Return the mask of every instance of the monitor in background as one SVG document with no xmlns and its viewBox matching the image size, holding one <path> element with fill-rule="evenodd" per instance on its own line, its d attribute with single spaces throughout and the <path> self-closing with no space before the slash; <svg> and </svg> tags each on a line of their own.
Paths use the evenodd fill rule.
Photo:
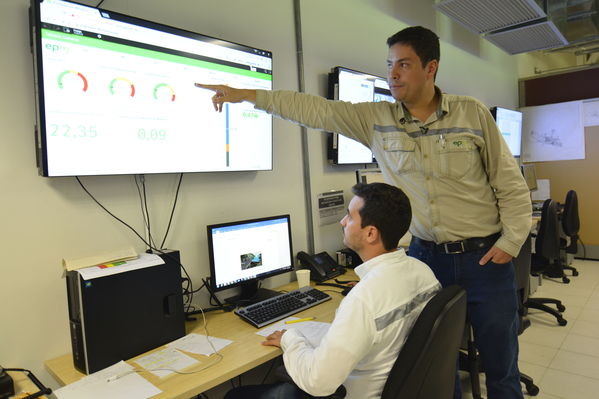
<svg viewBox="0 0 599 399">
<path fill-rule="evenodd" d="M 364 73 L 341 67 L 335 67 L 329 75 L 329 98 L 335 100 L 346 101 L 354 103 L 365 102 L 374 102 L 385 101 L 394 102 L 391 92 L 385 78 Z M 329 157 L 333 164 L 367 164 L 375 161 L 372 151 L 367 147 L 351 139 L 333 132 L 330 138 L 328 151 Z"/>
<path fill-rule="evenodd" d="M 521 170 L 527 185 L 530 191 L 536 191 L 538 188 L 536 174 L 535 169 L 535 165 L 533 164 L 525 164 L 521 166 Z"/>
<path fill-rule="evenodd" d="M 380 169 L 381 168 L 366 168 L 364 169 L 360 169 L 356 170 L 356 177 L 357 183 L 363 183 L 367 184 L 377 182 L 381 183 L 385 183 L 384 177 Z"/>
<path fill-rule="evenodd" d="M 234 86 L 261 89 L 272 89 L 272 52 L 222 40 L 113 12 L 62 0 L 31 0 L 32 43 L 34 56 L 37 125 L 36 129 L 37 163 L 42 176 L 105 175 L 221 171 L 272 170 L 272 117 L 248 103 L 226 105 L 222 113 L 215 113 L 210 102 L 212 92 L 194 87 L 194 83 L 226 83 Z"/>
<path fill-rule="evenodd" d="M 283 215 L 212 225 L 207 226 L 209 255 L 211 275 L 210 282 L 213 289 L 219 291 L 240 286 L 242 294 L 225 300 L 229 303 L 245 305 L 275 296 L 281 293 L 257 287 L 258 282 L 263 279 L 294 270 L 293 262 L 290 219 L 290 215 Z"/>
<path fill-rule="evenodd" d="M 491 112 L 511 152 L 514 157 L 520 157 L 521 153 L 522 129 L 522 112 L 499 107 L 491 107 Z"/>
</svg>

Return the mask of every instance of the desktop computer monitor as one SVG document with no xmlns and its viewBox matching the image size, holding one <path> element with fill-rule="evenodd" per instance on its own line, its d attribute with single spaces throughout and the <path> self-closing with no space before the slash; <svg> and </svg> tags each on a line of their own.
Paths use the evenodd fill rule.
<svg viewBox="0 0 599 399">
<path fill-rule="evenodd" d="M 292 271 L 294 267 L 293 262 L 290 219 L 290 215 L 282 215 L 218 224 L 207 226 L 208 242 L 211 275 L 210 282 L 213 290 L 218 291 L 240 286 L 242 294 L 226 299 L 226 302 L 241 305 L 246 305 L 280 294 L 274 291 L 258 288 L 258 282 L 263 279 L 287 272 Z"/>
<path fill-rule="evenodd" d="M 535 169 L 535 165 L 533 164 L 526 164 L 521 166 L 521 170 L 527 185 L 530 191 L 534 191 L 538 189 Z"/>
<path fill-rule="evenodd" d="M 522 128 L 522 112 L 520 111 L 512 110 L 500 107 L 491 107 L 491 112 L 496 121 L 497 125 L 513 156 L 519 158 L 521 154 Z"/>
</svg>

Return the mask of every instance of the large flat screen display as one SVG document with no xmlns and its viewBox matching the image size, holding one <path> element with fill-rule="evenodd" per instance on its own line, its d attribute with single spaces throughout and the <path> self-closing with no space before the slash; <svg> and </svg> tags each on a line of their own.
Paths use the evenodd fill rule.
<svg viewBox="0 0 599 399">
<path fill-rule="evenodd" d="M 341 67 L 335 67 L 329 75 L 329 98 L 334 100 L 347 101 L 353 103 L 386 101 L 391 102 L 395 101 L 391 94 L 390 89 L 387 82 L 384 78 Z M 329 155 L 333 164 L 365 164 L 374 162 L 374 157 L 372 152 L 369 148 L 354 140 L 338 134 L 334 133 L 330 142 Z"/>
<path fill-rule="evenodd" d="M 31 20 L 36 84 L 37 124 L 36 128 L 38 168 L 43 176 L 106 175 L 125 174 L 263 170 L 272 170 L 272 117 L 248 103 L 226 105 L 222 113 L 214 112 L 210 99 L 212 92 L 194 87 L 194 83 L 224 83 L 239 87 L 261 89 L 272 89 L 272 52 L 229 42 L 117 13 L 62 0 L 31 0 Z"/>
<path fill-rule="evenodd" d="M 520 157 L 521 153 L 522 129 L 522 112 L 499 107 L 492 107 L 491 112 L 495 119 L 501 133 L 514 157 Z"/>
</svg>

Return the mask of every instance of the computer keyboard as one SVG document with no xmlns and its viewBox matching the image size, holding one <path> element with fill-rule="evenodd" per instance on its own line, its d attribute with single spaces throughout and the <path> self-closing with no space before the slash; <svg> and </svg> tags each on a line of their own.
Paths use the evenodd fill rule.
<svg viewBox="0 0 599 399">
<path fill-rule="evenodd" d="M 305 287 L 270 298 L 246 307 L 235 310 L 235 313 L 244 320 L 258 328 L 262 327 L 314 306 L 331 299 L 329 295 L 312 287 Z"/>
</svg>

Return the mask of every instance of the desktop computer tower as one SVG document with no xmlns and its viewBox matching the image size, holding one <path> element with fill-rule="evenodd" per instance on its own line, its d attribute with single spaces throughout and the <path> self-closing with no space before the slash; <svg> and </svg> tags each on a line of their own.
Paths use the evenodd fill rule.
<svg viewBox="0 0 599 399">
<path fill-rule="evenodd" d="M 89 374 L 109 366 L 121 360 L 126 360 L 181 337 L 185 335 L 185 319 L 182 294 L 182 280 L 180 270 L 179 251 L 166 250 L 164 254 L 158 254 L 166 263 L 86 280 L 76 271 L 69 271 L 66 275 L 70 328 L 74 366 L 83 373 Z"/>
</svg>

